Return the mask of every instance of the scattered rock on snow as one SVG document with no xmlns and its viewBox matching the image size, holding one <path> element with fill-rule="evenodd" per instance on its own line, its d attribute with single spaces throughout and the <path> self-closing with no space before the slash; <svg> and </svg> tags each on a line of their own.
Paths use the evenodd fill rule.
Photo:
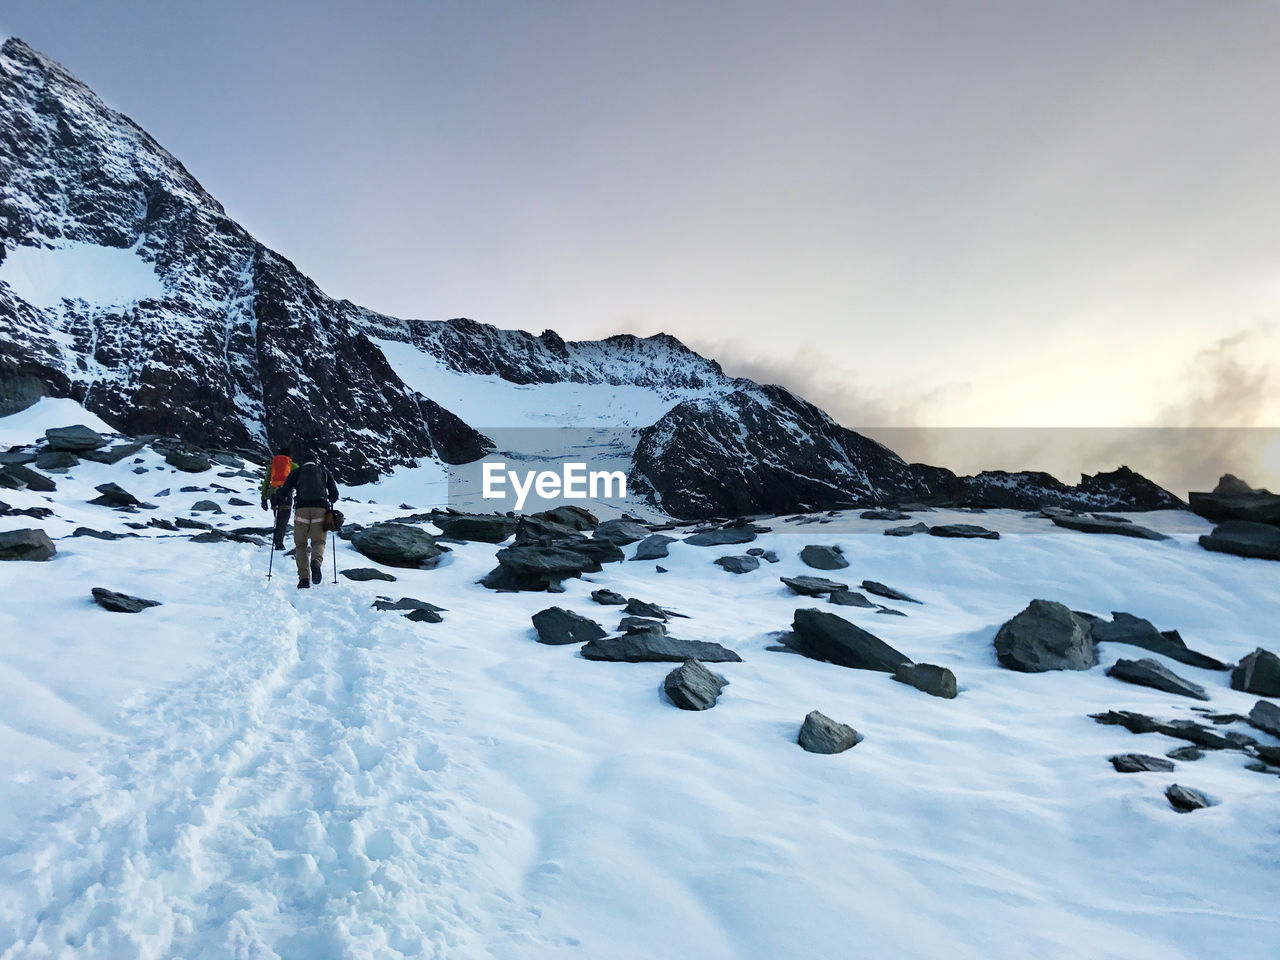
<svg viewBox="0 0 1280 960">
<path fill-rule="evenodd" d="M 1091 621 L 1091 632 L 1095 641 L 1121 643 L 1139 647 L 1195 667 L 1220 670 L 1226 669 L 1226 665 L 1212 657 L 1189 649 L 1176 630 L 1160 631 L 1149 621 L 1124 612 L 1114 611 L 1110 622 L 1096 618 Z"/>
<path fill-rule="evenodd" d="M 1212 521 L 1241 520 L 1280 526 L 1280 496 L 1264 489 L 1255 489 L 1229 473 L 1222 476 L 1213 493 L 1191 492 L 1188 497 L 1188 504 L 1192 511 Z"/>
<path fill-rule="evenodd" d="M 1280 706 L 1265 700 L 1258 700 L 1248 715 L 1248 722 L 1256 728 L 1280 739 Z"/>
<path fill-rule="evenodd" d="M 583 573 L 601 571 L 601 563 L 620 561 L 624 559 L 621 549 L 611 541 L 589 539 L 574 533 L 575 539 L 561 540 L 549 545 L 539 544 L 517 544 L 500 549 L 496 555 L 499 565 L 479 582 L 492 589 L 536 591 L 553 590 L 566 578 L 577 577 Z"/>
<path fill-rule="evenodd" d="M 957 695 L 957 682 L 954 674 L 950 669 L 933 664 L 908 662 L 899 665 L 894 672 L 893 679 L 911 686 L 933 696 L 946 699 L 954 699 Z"/>
<path fill-rule="evenodd" d="M 443 619 L 439 612 L 432 610 L 419 608 L 413 610 L 403 615 L 405 619 L 415 622 L 440 623 Z"/>
<path fill-rule="evenodd" d="M 668 547 L 670 543 L 676 542 L 674 538 L 660 534 L 651 534 L 638 543 L 635 553 L 631 559 L 639 561 L 662 559 L 669 556 Z"/>
<path fill-rule="evenodd" d="M 795 610 L 791 633 L 782 640 L 785 645 L 811 658 L 857 669 L 866 669 L 894 673 L 900 664 L 911 662 L 909 658 L 869 632 L 836 615 L 813 608 Z"/>
<path fill-rule="evenodd" d="M 639 617 L 667 620 L 671 614 L 671 612 L 655 604 L 635 598 L 629 598 L 626 603 L 625 609 L 626 613 Z"/>
<path fill-rule="evenodd" d="M 627 599 L 617 592 L 604 588 L 591 591 L 591 599 L 597 603 L 604 605 L 626 605 Z"/>
<path fill-rule="evenodd" d="M 868 580 L 864 580 L 861 585 L 862 589 L 869 593 L 888 599 L 919 604 L 920 601 L 882 583 Z"/>
<path fill-rule="evenodd" d="M 55 491 L 57 487 L 55 481 L 23 464 L 12 464 L 5 467 L 0 473 L 14 482 L 6 485 L 16 489 L 24 489 L 42 493 Z"/>
<path fill-rule="evenodd" d="M 538 635 L 538 642 L 551 645 L 560 645 L 585 642 L 606 636 L 606 632 L 600 624 L 580 614 L 554 605 L 531 616 Z"/>
<path fill-rule="evenodd" d="M 1168 772 L 1174 770 L 1176 766 L 1173 762 L 1167 759 L 1143 754 L 1122 754 L 1110 757 L 1109 759 L 1115 770 L 1122 773 L 1151 772 Z"/>
<path fill-rule="evenodd" d="M 997 540 L 1001 538 L 998 532 L 974 524 L 943 524 L 928 528 L 928 532 L 931 536 L 950 538 L 986 539 Z"/>
<path fill-rule="evenodd" d="M 688 641 L 653 631 L 635 632 L 616 637 L 591 640 L 581 648 L 582 656 L 586 659 L 619 662 L 682 662 L 687 659 L 695 659 L 704 662 L 741 662 L 741 656 L 717 643 L 702 641 Z"/>
<path fill-rule="evenodd" d="M 460 540 L 491 543 L 501 543 L 515 534 L 519 522 L 517 518 L 496 514 L 437 514 L 431 519 L 445 536 Z"/>
<path fill-rule="evenodd" d="M 1204 756 L 1204 752 L 1199 748 L 1193 745 L 1186 746 L 1175 748 L 1167 752 L 1166 756 L 1172 759 L 1180 761 L 1195 761 L 1200 759 Z"/>
<path fill-rule="evenodd" d="M 56 555 L 56 547 L 44 531 L 39 529 L 28 528 L 0 532 L 0 561 L 49 561 Z"/>
<path fill-rule="evenodd" d="M 1242 658 L 1231 674 L 1230 683 L 1232 689 L 1267 697 L 1280 697 L 1280 657 L 1258 646 L 1255 651 Z"/>
<path fill-rule="evenodd" d="M 205 499 L 195 502 L 191 508 L 191 512 L 198 512 L 223 513 L 222 508 L 214 501 Z"/>
<path fill-rule="evenodd" d="M 697 533 L 685 538 L 684 543 L 696 546 L 718 546 L 743 544 L 755 540 L 757 535 L 756 529 L 750 525 L 724 527 Z"/>
<path fill-rule="evenodd" d="M 199 473 L 211 469 L 212 464 L 208 456 L 203 451 L 173 447 L 166 453 L 165 462 L 182 472 L 193 473 Z"/>
<path fill-rule="evenodd" d="M 917 522 L 913 524 L 888 528 L 883 531 L 883 535 L 900 537 L 913 535 L 919 533 L 926 534 L 930 532 L 930 527 L 922 522 Z"/>
<path fill-rule="evenodd" d="M 1096 645 L 1091 635 L 1089 622 L 1059 602 L 1035 599 L 1025 609 L 999 628 L 994 640 L 997 658 L 1003 667 L 1022 672 L 1041 672 L 1055 670 L 1087 670 L 1098 662 Z"/>
<path fill-rule="evenodd" d="M 342 575 L 351 580 L 361 582 L 377 580 L 382 581 L 394 582 L 398 579 L 389 573 L 373 568 L 353 568 L 341 570 Z"/>
<path fill-rule="evenodd" d="M 1199 543 L 1203 548 L 1213 551 L 1226 553 L 1242 557 L 1280 560 L 1280 526 L 1243 520 L 1228 520 L 1220 524 L 1209 534 L 1200 536 Z"/>
<path fill-rule="evenodd" d="M 1145 658 L 1140 660 L 1120 659 L 1105 672 L 1109 676 L 1127 682 L 1205 701 L 1211 699 L 1202 686 L 1186 680 L 1173 672 L 1154 659 Z"/>
<path fill-rule="evenodd" d="M 64 451 L 47 449 L 38 454 L 35 465 L 38 469 L 51 472 L 63 472 L 80 464 L 80 459 L 75 454 Z"/>
<path fill-rule="evenodd" d="M 1176 783 L 1169 786 L 1164 793 L 1175 810 L 1185 813 L 1200 809 L 1207 808 L 1213 805 L 1207 796 L 1201 792 L 1192 788 L 1184 787 Z"/>
<path fill-rule="evenodd" d="M 746 574 L 759 568 L 759 561 L 756 557 L 748 555 L 731 555 L 717 558 L 714 563 L 730 573 L 737 574 Z"/>
<path fill-rule="evenodd" d="M 829 597 L 829 602 L 836 605 L 866 608 L 871 608 L 876 606 L 861 593 L 847 589 L 831 590 Z"/>
<path fill-rule="evenodd" d="M 683 664 L 670 672 L 664 680 L 663 689 L 667 696 L 678 707 L 685 710 L 699 711 L 708 709 L 715 705 L 722 689 L 728 682 L 724 677 L 709 670 L 697 659 L 686 659 Z"/>
<path fill-rule="evenodd" d="M 107 445 L 109 441 L 99 433 L 84 425 L 46 429 L 45 435 L 48 442 L 47 449 L 74 453 L 97 449 Z"/>
<path fill-rule="evenodd" d="M 128 536 L 136 536 L 136 534 L 124 534 L 107 531 L 102 531 L 82 526 L 77 528 L 73 533 L 71 537 L 87 537 L 107 541 L 113 541 L 123 539 Z"/>
<path fill-rule="evenodd" d="M 855 729 L 850 726 L 835 721 L 815 709 L 807 715 L 799 732 L 797 743 L 808 752 L 822 754 L 835 754 L 848 750 L 864 739 Z"/>
<path fill-rule="evenodd" d="M 429 569 L 437 565 L 447 548 L 438 545 L 434 537 L 419 528 L 400 524 L 379 523 L 363 529 L 354 534 L 351 540 L 352 546 L 361 554 L 377 562 L 394 567 Z"/>
<path fill-rule="evenodd" d="M 1089 714 L 1090 718 L 1101 724 L 1121 726 L 1135 734 L 1159 733 L 1178 739 L 1185 740 L 1205 749 L 1239 749 L 1243 744 L 1217 733 L 1210 728 L 1189 720 L 1162 721 L 1136 712 L 1110 710 L 1099 714 Z"/>
<path fill-rule="evenodd" d="M 1049 518 L 1055 525 L 1080 532 L 1091 533 L 1114 534 L 1135 538 L 1154 540 L 1165 540 L 1170 538 L 1166 535 L 1119 518 L 1100 518 L 1095 515 L 1090 516 L 1072 515 L 1056 515 Z"/>
<path fill-rule="evenodd" d="M 646 617 L 626 616 L 621 619 L 617 628 L 619 632 L 632 633 L 651 631 L 666 633 L 668 628 L 663 621 Z"/>
<path fill-rule="evenodd" d="M 111 482 L 97 485 L 94 489 L 101 495 L 88 502 L 94 505 L 101 505 L 116 508 L 133 507 L 140 506 L 141 502 L 133 495 L 116 484 Z"/>
<path fill-rule="evenodd" d="M 630 544 L 649 537 L 650 532 L 648 528 L 639 523 L 622 519 L 614 519 L 602 523 L 595 528 L 593 536 L 597 539 L 607 540 L 621 546 Z"/>
<path fill-rule="evenodd" d="M 849 566 L 848 560 L 844 558 L 842 550 L 838 545 L 807 545 L 801 550 L 800 559 L 808 566 L 816 569 L 827 570 L 843 569 Z"/>
<path fill-rule="evenodd" d="M 848 592 L 849 588 L 847 584 L 823 578 L 810 576 L 790 577 L 783 576 L 779 579 L 790 588 L 794 593 L 805 596 L 820 596 L 840 591 Z"/>
<path fill-rule="evenodd" d="M 911 519 L 911 515 L 905 512 L 899 510 L 885 509 L 873 509 L 864 511 L 860 514 L 860 518 L 866 520 L 893 521 L 901 521 Z"/>
<path fill-rule="evenodd" d="M 146 608 L 161 605 L 158 601 L 150 600 L 119 593 L 100 587 L 94 587 L 91 592 L 94 600 L 98 605 L 109 611 L 127 613 L 137 613 Z"/>
</svg>

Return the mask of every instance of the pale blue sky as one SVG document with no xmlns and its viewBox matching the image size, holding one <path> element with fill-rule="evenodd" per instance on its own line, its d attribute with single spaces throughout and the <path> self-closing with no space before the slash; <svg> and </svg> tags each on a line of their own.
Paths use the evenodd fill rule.
<svg viewBox="0 0 1280 960">
<path fill-rule="evenodd" d="M 852 425 L 1280 424 L 1280 333 L 1280 4 L 1256 0 L 1005 2 L 62 3 L 7 0 L 0 27 L 62 62 L 174 152 L 246 228 L 298 264 L 329 292 L 398 316 L 459 317 L 579 338 L 666 330 L 722 359 L 729 370 L 785 382 Z"/>
</svg>

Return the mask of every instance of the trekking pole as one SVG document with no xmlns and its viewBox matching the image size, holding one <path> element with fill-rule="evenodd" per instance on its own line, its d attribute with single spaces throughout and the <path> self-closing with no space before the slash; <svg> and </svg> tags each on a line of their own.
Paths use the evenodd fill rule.
<svg viewBox="0 0 1280 960">
<path fill-rule="evenodd" d="M 333 584 L 338 584 L 337 558 L 336 555 L 336 530 L 334 530 L 331 535 L 332 541 L 332 551 L 333 559 L 334 577 Z"/>
<path fill-rule="evenodd" d="M 273 523 L 270 558 L 269 561 L 269 568 L 267 576 L 268 581 L 270 581 L 272 577 L 272 569 L 275 549 L 274 545 L 275 533 L 274 534 L 275 527 Z M 273 520 L 278 521 L 278 507 L 277 510 L 273 512 Z"/>
</svg>

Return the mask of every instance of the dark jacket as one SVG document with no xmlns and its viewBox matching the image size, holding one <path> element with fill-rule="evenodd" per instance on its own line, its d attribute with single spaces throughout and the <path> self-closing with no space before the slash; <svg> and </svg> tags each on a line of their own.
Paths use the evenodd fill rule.
<svg viewBox="0 0 1280 960">
<path fill-rule="evenodd" d="M 295 504 L 296 508 L 330 508 L 338 499 L 338 490 L 332 478 L 323 466 L 319 465 L 322 472 L 328 496 L 327 500 L 306 499 L 299 496 Z M 277 493 L 278 502 L 287 503 L 288 498 L 293 496 L 297 486 L 298 480 L 305 468 L 317 461 L 309 460 L 300 467 L 292 471 Z"/>
</svg>

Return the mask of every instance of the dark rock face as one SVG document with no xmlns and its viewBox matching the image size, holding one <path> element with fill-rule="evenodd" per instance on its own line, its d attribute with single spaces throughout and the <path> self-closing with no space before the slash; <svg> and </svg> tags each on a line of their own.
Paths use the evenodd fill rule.
<svg viewBox="0 0 1280 960">
<path fill-rule="evenodd" d="M 911 686 L 933 696 L 946 699 L 954 699 L 957 695 L 957 682 L 954 674 L 950 669 L 937 665 L 922 663 L 905 663 L 899 665 L 894 672 L 893 679 Z"/>
<path fill-rule="evenodd" d="M 351 539 L 352 546 L 363 555 L 382 564 L 395 567 L 428 569 L 436 565 L 446 549 L 436 543 L 435 538 L 421 529 L 401 524 L 379 523 L 359 531 Z"/>
<path fill-rule="evenodd" d="M 933 536 L 951 538 L 986 539 L 997 540 L 1001 538 L 998 532 L 977 525 L 967 524 L 945 524 L 926 528 L 928 533 Z"/>
<path fill-rule="evenodd" d="M 713 562 L 728 572 L 734 574 L 743 574 L 751 572 L 759 568 L 759 561 L 756 557 L 748 555 L 731 555 L 718 558 Z"/>
<path fill-rule="evenodd" d="M 683 662 L 689 658 L 704 662 L 741 662 L 741 656 L 717 643 L 701 641 L 688 641 L 654 631 L 644 631 L 611 638 L 595 639 L 584 645 L 581 652 L 585 659 L 619 662 Z"/>
<path fill-rule="evenodd" d="M 1115 611 L 1111 622 L 1097 619 L 1091 621 L 1091 633 L 1095 641 L 1121 643 L 1146 649 L 1194 667 L 1219 670 L 1226 669 L 1226 665 L 1212 657 L 1189 649 L 1176 630 L 1160 631 L 1149 621 L 1124 612 Z"/>
<path fill-rule="evenodd" d="M 815 709 L 807 715 L 798 734 L 797 743 L 808 752 L 822 754 L 836 754 L 848 750 L 864 739 L 853 727 L 835 721 Z"/>
<path fill-rule="evenodd" d="M 1178 739 L 1185 740 L 1205 750 L 1239 749 L 1243 744 L 1217 733 L 1209 727 L 1187 720 L 1164 721 L 1136 712 L 1111 710 L 1097 714 L 1089 716 L 1100 724 L 1121 726 L 1135 734 L 1159 733 Z"/>
<path fill-rule="evenodd" d="M 1171 805 L 1176 810 L 1183 813 L 1206 808 L 1213 805 L 1206 795 L 1197 790 L 1176 784 L 1172 784 L 1166 789 L 1165 794 Z"/>
<path fill-rule="evenodd" d="M 1057 526 L 1085 533 L 1106 533 L 1151 540 L 1162 540 L 1169 539 L 1166 535 L 1121 519 L 1070 515 L 1050 517 L 1051 521 Z"/>
<path fill-rule="evenodd" d="M 1268 697 L 1280 697 L 1280 657 L 1260 647 L 1242 659 L 1231 673 L 1230 684 L 1233 689 Z"/>
<path fill-rule="evenodd" d="M 1236 555 L 1241 557 L 1280 560 L 1280 526 L 1244 520 L 1228 520 L 1221 523 L 1209 534 L 1200 536 L 1199 543 L 1204 549 Z"/>
<path fill-rule="evenodd" d="M 91 590 L 95 602 L 108 611 L 126 613 L 137 613 L 146 608 L 161 605 L 158 601 L 150 600 L 119 593 L 100 587 L 96 587 Z"/>
<path fill-rule="evenodd" d="M 1146 658 L 1139 660 L 1120 659 L 1106 671 L 1108 676 L 1130 683 L 1149 687 L 1207 702 L 1210 698 L 1202 686 L 1183 679 L 1156 660 Z"/>
<path fill-rule="evenodd" d="M 398 579 L 389 573 L 373 568 L 352 568 L 341 571 L 343 576 L 353 581 L 362 582 L 377 580 L 382 581 L 394 582 Z"/>
<path fill-rule="evenodd" d="M 1141 754 L 1123 754 L 1110 757 L 1110 761 L 1117 772 L 1125 773 L 1148 772 L 1169 772 L 1175 769 L 1175 764 L 1168 759 Z"/>
<path fill-rule="evenodd" d="M 835 615 L 813 608 L 795 610 L 791 633 L 783 642 L 786 646 L 811 658 L 852 668 L 873 670 L 894 673 L 901 664 L 912 662 L 909 658 L 869 632 Z"/>
<path fill-rule="evenodd" d="M 809 576 L 801 576 L 799 577 L 780 577 L 781 582 L 787 585 L 794 593 L 805 596 L 820 596 L 843 591 L 848 592 L 848 585 L 843 583 L 824 578 Z"/>
<path fill-rule="evenodd" d="M 1265 700 L 1259 700 L 1251 710 L 1248 716 L 1248 722 L 1256 728 L 1280 739 L 1280 706 Z"/>
<path fill-rule="evenodd" d="M 837 545 L 808 545 L 801 550 L 800 559 L 808 566 L 816 569 L 827 570 L 843 569 L 849 566 L 848 560 L 844 558 L 842 549 Z"/>
<path fill-rule="evenodd" d="M 648 537 L 650 532 L 648 528 L 639 523 L 622 519 L 605 521 L 595 528 L 594 535 L 596 539 L 607 540 L 621 546 L 636 542 Z"/>
<path fill-rule="evenodd" d="M 722 689 L 728 682 L 724 677 L 709 670 L 697 660 L 689 659 L 669 673 L 664 680 L 663 689 L 667 696 L 678 707 L 685 710 L 700 711 L 708 709 L 714 706 Z"/>
<path fill-rule="evenodd" d="M 675 542 L 675 538 L 669 537 L 662 534 L 653 534 L 646 537 L 638 543 L 635 553 L 631 559 L 637 561 L 655 560 L 669 557 L 669 544 Z"/>
<path fill-rule="evenodd" d="M 1226 473 L 1212 493 L 1192 492 L 1188 497 L 1190 510 L 1212 521 L 1241 520 L 1280 526 L 1280 496 L 1264 489 L 1255 489 L 1232 475 Z"/>
<path fill-rule="evenodd" d="M 1096 646 L 1091 634 L 1089 622 L 1060 603 L 1036 599 L 1026 609 L 1000 627 L 994 641 L 997 658 L 1003 667 L 1023 672 L 1040 672 L 1054 670 L 1083 670 L 1091 668 L 1098 662 Z"/>
<path fill-rule="evenodd" d="M 533 615 L 532 620 L 540 643 L 558 645 L 581 643 L 606 636 L 606 632 L 602 626 L 589 618 L 560 607 L 550 607 Z"/>
<path fill-rule="evenodd" d="M 875 595 L 894 600 L 919 604 L 921 601 L 917 600 L 902 592 L 876 581 L 864 580 L 861 585 L 864 590 Z"/>
<path fill-rule="evenodd" d="M 43 530 L 29 528 L 0 532 L 0 561 L 50 561 L 56 554 L 56 547 Z"/>
<path fill-rule="evenodd" d="M 460 540 L 493 543 L 500 543 L 515 534 L 518 524 L 517 518 L 494 514 L 483 515 L 471 514 L 436 514 L 432 520 L 445 536 Z"/>
<path fill-rule="evenodd" d="M 986 471 L 971 477 L 960 478 L 958 502 L 967 505 L 1037 511 L 1045 506 L 1073 510 L 1125 510 L 1142 511 L 1183 508 L 1184 504 L 1177 497 L 1123 465 L 1114 471 L 1082 476 L 1080 483 L 1073 487 L 1062 483 L 1050 474 L 1033 471 L 1012 472 L 1002 471 Z"/>
</svg>

